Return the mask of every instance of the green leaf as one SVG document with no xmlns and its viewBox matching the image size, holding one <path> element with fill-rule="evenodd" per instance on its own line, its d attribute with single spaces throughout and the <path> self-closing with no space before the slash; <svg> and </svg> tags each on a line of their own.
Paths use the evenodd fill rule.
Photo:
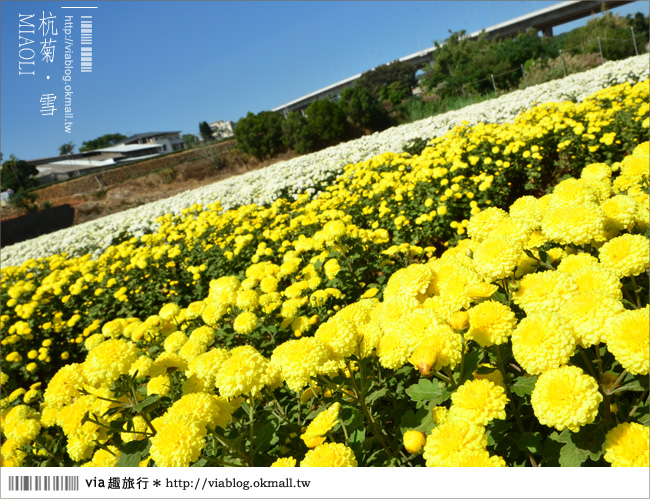
<svg viewBox="0 0 650 499">
<path fill-rule="evenodd" d="M 476 369 L 476 373 L 479 375 L 488 375 L 493 373 L 498 370 L 496 367 L 488 366 L 481 366 Z"/>
<path fill-rule="evenodd" d="M 476 369 L 477 369 L 482 352 L 480 349 L 476 348 L 464 356 L 464 361 L 462 377 L 463 380 L 467 380 Z"/>
<path fill-rule="evenodd" d="M 256 453 L 262 452 L 270 447 L 273 439 L 276 428 L 275 424 L 272 423 L 274 422 L 270 422 L 258 429 L 256 427 L 255 432 L 254 441 L 256 445 L 255 450 Z"/>
<path fill-rule="evenodd" d="M 415 401 L 435 401 L 438 405 L 448 399 L 451 394 L 445 387 L 443 387 L 437 379 L 431 380 L 421 378 L 417 384 L 413 385 L 406 389 L 406 393 Z"/>
<path fill-rule="evenodd" d="M 433 421 L 431 410 L 422 408 L 415 412 L 411 410 L 407 411 L 402 417 L 400 425 L 400 430 L 403 435 L 407 431 L 414 430 L 426 433 L 430 431 L 435 425 Z"/>
<path fill-rule="evenodd" d="M 595 461 L 599 461 L 603 454 L 603 447 L 606 437 L 606 427 L 605 427 L 596 423 L 582 427 L 579 432 L 571 434 L 571 442 L 580 450 L 588 452 L 589 458 Z"/>
<path fill-rule="evenodd" d="M 646 388 L 642 386 L 641 382 L 639 380 L 635 380 L 625 385 L 619 387 L 612 392 L 612 393 L 616 393 L 624 391 L 644 391 Z"/>
<path fill-rule="evenodd" d="M 559 464 L 563 467 L 580 467 L 589 457 L 590 451 L 578 448 L 571 440 L 562 447 L 560 451 Z"/>
<path fill-rule="evenodd" d="M 543 446 L 542 455 L 544 462 L 544 466 L 559 466 L 558 458 L 563 444 L 557 441 L 552 436 L 546 439 Z"/>
<path fill-rule="evenodd" d="M 636 422 L 645 426 L 649 426 L 650 424 L 650 413 L 646 410 L 642 412 L 640 417 L 636 419 Z"/>
<path fill-rule="evenodd" d="M 143 401 L 136 405 L 134 408 L 136 412 L 142 412 L 147 408 L 151 407 L 151 409 L 153 409 L 152 405 L 157 403 L 160 399 L 160 395 L 151 395 L 147 397 L 143 400 Z"/>
<path fill-rule="evenodd" d="M 388 389 L 384 387 L 378 390 L 374 391 L 369 395 L 366 398 L 366 404 L 370 405 L 371 404 L 378 399 L 382 397 L 387 393 L 388 393 Z"/>
<path fill-rule="evenodd" d="M 124 428 L 124 425 L 126 421 L 123 419 L 117 419 L 119 420 L 112 421 L 109 426 L 115 431 L 120 432 L 122 432 Z M 127 429 L 131 430 L 134 428 L 128 428 Z"/>
<path fill-rule="evenodd" d="M 122 447 L 122 454 L 115 465 L 118 467 L 138 467 L 140 463 L 149 450 L 150 446 L 150 439 L 144 439 L 142 440 L 137 440 L 129 442 Z"/>
<path fill-rule="evenodd" d="M 364 416 L 361 410 L 354 407 L 345 406 L 340 409 L 339 418 L 344 425 L 349 428 L 355 428 L 361 424 L 364 420 Z"/>
<path fill-rule="evenodd" d="M 498 291 L 491 296 L 491 299 L 493 299 L 503 304 L 507 304 L 507 296 L 504 294 Z"/>
<path fill-rule="evenodd" d="M 540 260 L 544 263 L 549 266 L 551 266 L 551 261 L 550 257 L 548 253 L 542 250 L 539 250 Z"/>
<path fill-rule="evenodd" d="M 516 378 L 511 387 L 512 392 L 521 397 L 531 394 L 535 386 L 537 380 L 537 376 L 533 376 L 526 378 L 522 376 Z"/>
<path fill-rule="evenodd" d="M 541 453 L 543 449 L 542 438 L 539 432 L 534 433 L 526 432 L 521 437 L 516 440 L 518 448 L 524 452 L 527 448 L 531 453 L 536 454 Z"/>
</svg>

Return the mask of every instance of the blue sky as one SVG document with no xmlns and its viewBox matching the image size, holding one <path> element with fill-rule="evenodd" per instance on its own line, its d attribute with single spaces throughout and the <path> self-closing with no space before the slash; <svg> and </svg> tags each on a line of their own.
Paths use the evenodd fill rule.
<svg viewBox="0 0 650 499">
<path fill-rule="evenodd" d="M 359 1 L 328 2 L 112 1 L 4 1 L 0 2 L 1 35 L 0 80 L 0 147 L 5 161 L 11 153 L 24 160 L 56 155 L 61 144 L 72 141 L 78 148 L 83 142 L 108 133 L 132 134 L 153 131 L 177 130 L 198 135 L 199 121 L 236 120 L 248 113 L 271 109 L 333 83 L 430 46 L 448 37 L 448 30 L 473 32 L 559 2 L 531 1 Z M 64 15 L 73 15 L 71 90 L 71 133 L 64 132 Z M 35 34 L 24 34 L 35 42 L 25 46 L 35 48 L 35 75 L 19 75 L 19 14 L 34 14 Z M 93 15 L 93 72 L 81 74 L 79 63 L 80 15 Z M 51 12 L 57 36 L 45 35 L 38 29 L 43 12 Z M 637 1 L 613 10 L 623 15 L 648 10 L 648 1 Z M 50 93 L 56 95 L 54 116 L 42 115 L 41 95 Z M 41 42 L 48 38 L 55 39 L 53 62 L 41 61 Z M 586 18 L 554 29 L 556 34 L 585 23 Z M 95 9 L 61 9 L 65 7 L 99 7 Z"/>
</svg>

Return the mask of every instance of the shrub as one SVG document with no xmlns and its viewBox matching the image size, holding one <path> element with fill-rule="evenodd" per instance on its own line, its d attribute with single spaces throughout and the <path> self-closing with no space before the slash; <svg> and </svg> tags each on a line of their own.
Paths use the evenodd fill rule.
<svg viewBox="0 0 650 499">
<path fill-rule="evenodd" d="M 257 114 L 250 112 L 236 123 L 234 134 L 237 145 L 241 150 L 260 159 L 273 156 L 285 150 L 282 139 L 282 128 L 283 118 L 281 114 L 270 111 L 264 111 Z"/>
</svg>

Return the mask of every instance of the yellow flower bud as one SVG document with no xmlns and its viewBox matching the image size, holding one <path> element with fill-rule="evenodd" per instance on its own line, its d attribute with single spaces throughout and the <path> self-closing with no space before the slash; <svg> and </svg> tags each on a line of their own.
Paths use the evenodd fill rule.
<svg viewBox="0 0 650 499">
<path fill-rule="evenodd" d="M 469 326 L 469 316 L 468 312 L 464 311 L 458 311 L 454 313 L 449 321 L 449 324 L 454 330 L 459 331 L 466 330 Z"/>
<path fill-rule="evenodd" d="M 435 346 L 422 342 L 415 350 L 409 360 L 409 362 L 415 366 L 422 376 L 429 377 L 432 375 L 432 369 L 436 362 L 439 351 Z"/>
<path fill-rule="evenodd" d="M 412 430 L 406 432 L 403 437 L 404 446 L 409 453 L 413 454 L 417 454 L 421 452 L 424 446 L 426 438 L 423 432 Z"/>
</svg>

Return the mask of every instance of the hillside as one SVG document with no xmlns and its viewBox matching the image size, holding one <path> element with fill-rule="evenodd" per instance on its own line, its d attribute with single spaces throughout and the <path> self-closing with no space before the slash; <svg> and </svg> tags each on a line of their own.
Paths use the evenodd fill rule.
<svg viewBox="0 0 650 499">
<path fill-rule="evenodd" d="M 94 174 L 90 174 L 43 187 L 33 191 L 37 196 L 36 205 L 41 208 L 48 203 L 53 207 L 69 203 L 75 208 L 74 225 L 82 223 L 184 192 L 292 158 L 296 154 L 288 153 L 266 160 L 261 161 L 240 153 L 234 149 L 234 140 L 210 146 L 198 148 L 122 166 Z M 25 207 L 8 206 L 2 209 L 2 221 L 29 213 Z"/>
</svg>

